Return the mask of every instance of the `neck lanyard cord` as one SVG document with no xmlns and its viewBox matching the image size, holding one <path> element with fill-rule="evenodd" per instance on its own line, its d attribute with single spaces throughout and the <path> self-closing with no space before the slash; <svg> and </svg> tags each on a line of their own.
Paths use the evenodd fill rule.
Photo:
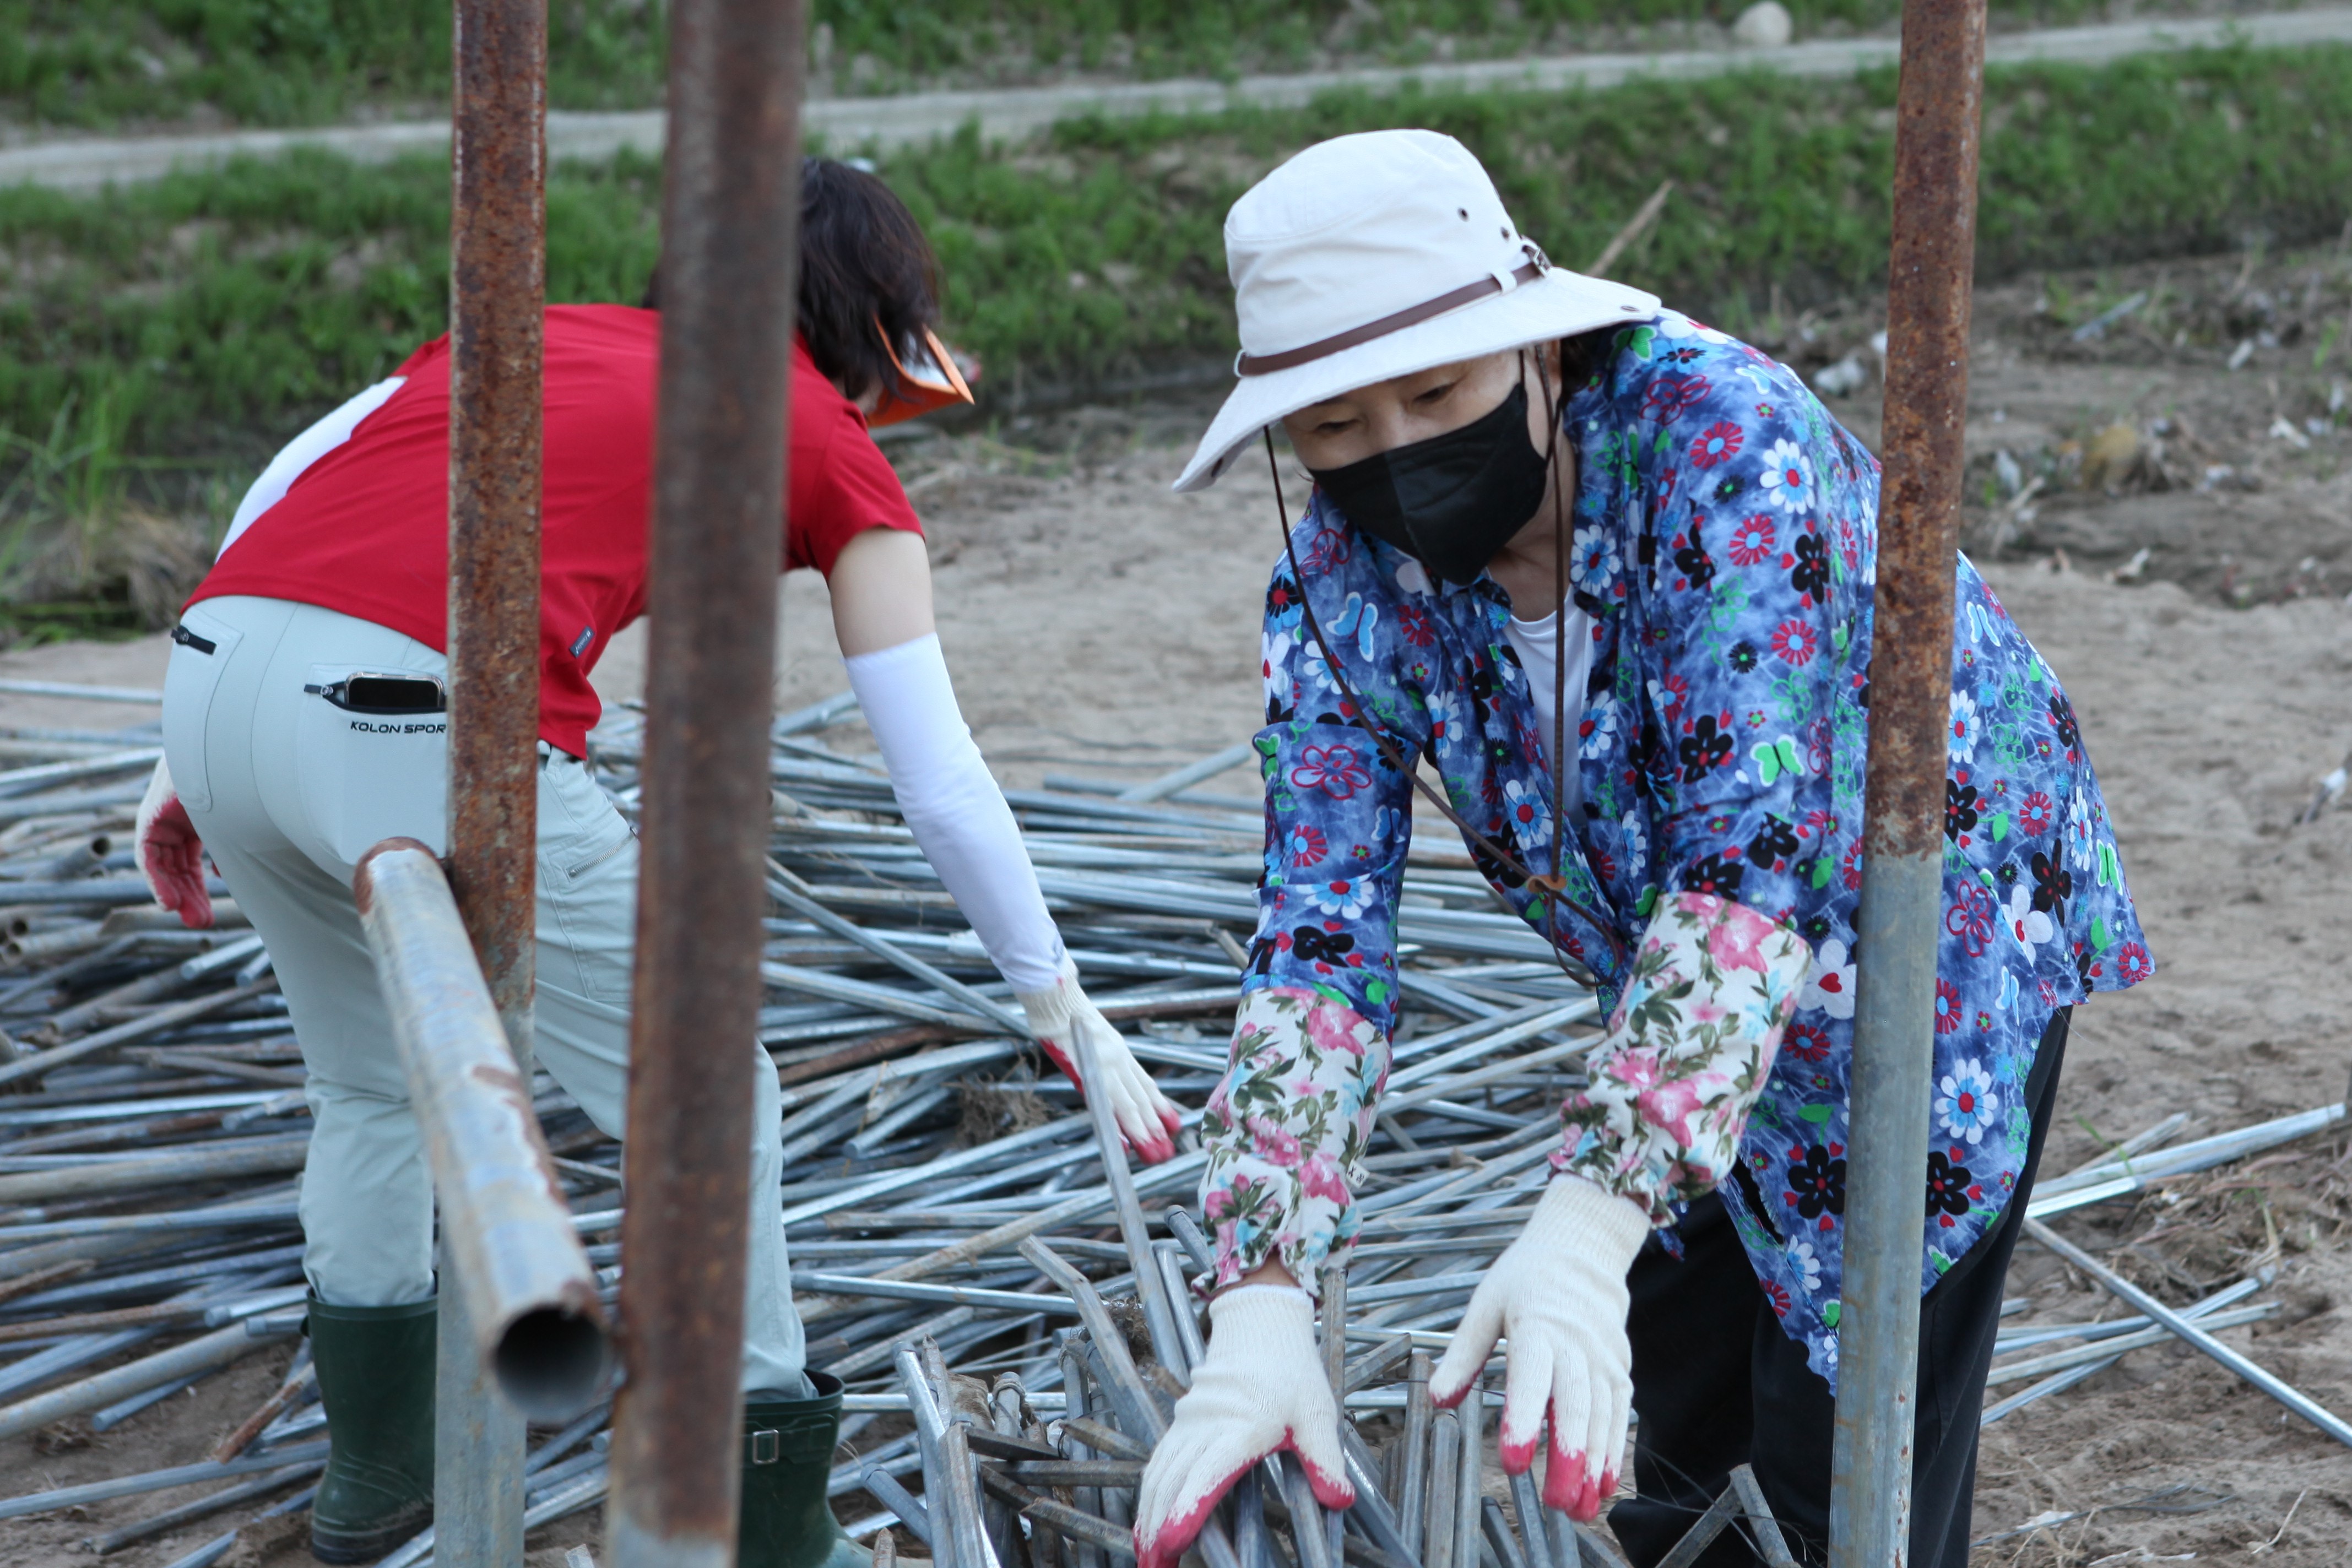
<svg viewBox="0 0 2352 1568">
<path fill-rule="evenodd" d="M 1547 431 L 1546 455 L 1547 494 L 1552 503 L 1555 579 L 1552 758 L 1554 826 L 1553 881 L 1556 891 L 1564 884 L 1564 858 L 1568 822 L 1565 805 L 1565 781 L 1569 768 L 1579 764 L 1579 757 L 1568 743 L 1569 734 L 1565 721 L 1567 662 L 1565 658 L 1568 547 L 1566 516 L 1556 466 L 1559 421 L 1549 374 L 1545 374 L 1539 359 L 1538 369 L 1543 390 Z"/>
</svg>

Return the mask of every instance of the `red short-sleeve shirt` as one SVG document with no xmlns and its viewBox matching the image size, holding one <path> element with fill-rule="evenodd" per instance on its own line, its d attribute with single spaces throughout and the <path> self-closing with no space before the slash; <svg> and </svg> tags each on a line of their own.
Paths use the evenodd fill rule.
<svg viewBox="0 0 2352 1568">
<path fill-rule="evenodd" d="M 541 737 L 577 756 L 602 711 L 588 677 L 614 634 L 644 613 L 648 564 L 649 497 L 658 367 L 659 315 L 615 306 L 554 306 L 545 312 Z M 315 461 L 226 551 L 189 601 L 236 594 L 314 603 L 385 626 L 441 650 L 446 648 L 449 351 L 446 336 L 419 348 L 397 371 L 404 384 L 356 427 L 350 440 Z M 796 340 L 792 361 L 783 570 L 810 567 L 828 574 L 846 540 L 870 527 L 921 531 L 911 505 L 855 405 L 826 380 Z"/>
</svg>

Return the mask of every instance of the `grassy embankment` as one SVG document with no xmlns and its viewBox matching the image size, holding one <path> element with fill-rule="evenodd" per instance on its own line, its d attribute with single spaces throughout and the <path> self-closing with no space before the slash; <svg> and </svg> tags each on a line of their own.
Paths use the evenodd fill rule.
<svg viewBox="0 0 2352 1568">
<path fill-rule="evenodd" d="M 814 0 L 810 62 L 819 79 L 838 91 L 890 91 L 925 80 L 1017 80 L 1074 68 L 1144 76 L 1286 69 L 1337 59 L 1413 63 L 1447 52 L 1496 58 L 1531 48 L 1623 41 L 1689 23 L 1729 24 L 1745 0 L 1297 0 L 1275 7 L 1237 0 Z M 0 121 L 89 129 L 208 116 L 250 124 L 317 124 L 364 109 L 412 109 L 446 99 L 450 16 L 447 0 L 0 0 Z M 660 0 L 557 0 L 550 6 L 551 102 L 565 109 L 635 107 L 660 100 L 665 6 Z M 1802 36 L 1884 26 L 1899 13 L 1899 0 L 1785 0 Z M 2100 0 L 1996 0 L 2002 24 L 2072 22 L 2102 14 Z"/>
<path fill-rule="evenodd" d="M 1664 220 L 1613 271 L 1738 329 L 1775 295 L 1796 304 L 1872 285 L 1885 266 L 1892 79 L 1883 75 L 1840 85 L 1754 78 L 1551 96 L 1335 98 L 1301 111 L 1245 111 L 1214 120 L 1072 123 L 1027 149 L 986 150 L 971 138 L 884 157 L 881 171 L 916 208 L 947 263 L 950 329 L 988 365 L 985 389 L 1000 407 L 1044 385 L 1085 386 L 1230 354 L 1232 329 L 1218 235 L 1223 211 L 1255 174 L 1307 141 L 1370 126 L 1420 123 L 1458 134 L 1486 160 L 1527 230 L 1570 265 L 1589 259 L 1661 180 L 1678 182 Z M 446 171 L 436 159 L 372 169 L 300 156 L 81 199 L 27 190 L 0 193 L 0 431 L 14 456 L 0 502 L 0 597 L 78 599 L 100 583 L 109 601 L 62 624 L 130 623 L 163 603 L 184 561 L 167 543 L 218 526 L 267 453 L 291 430 L 391 366 L 445 324 Z M 2334 236 L 2352 210 L 2352 48 L 2145 57 L 2099 70 L 2042 68 L 1997 72 L 1990 89 L 1979 267 L 1985 276 Z M 656 253 L 656 169 L 626 161 L 559 169 L 550 187 L 550 295 L 558 300 L 635 299 Z M 0 614 L 21 631 L 58 620 L 20 608 Z"/>
</svg>

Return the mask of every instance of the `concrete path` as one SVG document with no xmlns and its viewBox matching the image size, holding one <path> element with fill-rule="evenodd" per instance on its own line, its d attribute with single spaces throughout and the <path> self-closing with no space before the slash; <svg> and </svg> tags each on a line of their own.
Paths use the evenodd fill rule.
<svg viewBox="0 0 2352 1568">
<path fill-rule="evenodd" d="M 1391 92 L 1410 82 L 1438 90 L 1605 88 L 1643 78 L 1685 79 L 1756 68 L 1800 77 L 1839 77 L 1895 62 L 1898 40 L 1877 37 L 1807 42 L 1770 50 L 1723 49 L 1648 54 L 1591 55 L 1254 77 L 1229 83 L 1192 79 L 816 100 L 804 109 L 804 130 L 835 152 L 926 141 L 975 120 L 993 141 L 1024 138 L 1056 121 L 1092 112 L 1118 116 L 1213 113 L 1236 106 L 1294 107 L 1337 88 Z M 237 156 L 272 157 L 294 146 L 315 146 L 365 162 L 446 149 L 450 131 L 445 120 L 311 129 L 43 142 L 0 150 L 0 184 L 28 183 L 73 191 L 155 178 L 177 169 L 215 166 Z M 2228 18 L 2157 19 L 1996 36 L 1988 47 L 1991 62 L 2099 64 L 2137 54 L 2221 45 L 2240 39 L 2260 47 L 2284 47 L 2352 41 L 2352 6 Z M 604 159 L 625 148 L 656 153 L 662 144 L 667 116 L 659 111 L 550 112 L 549 152 L 553 158 Z"/>
</svg>

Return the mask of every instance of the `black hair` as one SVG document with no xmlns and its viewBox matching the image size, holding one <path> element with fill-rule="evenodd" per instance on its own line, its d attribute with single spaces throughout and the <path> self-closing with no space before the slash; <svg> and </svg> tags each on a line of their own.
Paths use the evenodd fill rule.
<svg viewBox="0 0 2352 1568">
<path fill-rule="evenodd" d="M 877 388 L 893 388 L 898 379 L 886 341 L 898 345 L 902 355 L 937 324 L 940 281 L 937 258 L 911 213 L 884 182 L 872 173 L 840 162 L 808 156 L 802 163 L 797 329 L 818 370 L 855 400 Z M 658 265 L 640 304 L 646 308 L 659 309 L 662 275 Z"/>
<path fill-rule="evenodd" d="M 1558 345 L 1563 400 L 1574 394 L 1605 369 L 1612 355 L 1616 335 L 1622 329 L 1612 325 L 1559 340 Z"/>
</svg>

